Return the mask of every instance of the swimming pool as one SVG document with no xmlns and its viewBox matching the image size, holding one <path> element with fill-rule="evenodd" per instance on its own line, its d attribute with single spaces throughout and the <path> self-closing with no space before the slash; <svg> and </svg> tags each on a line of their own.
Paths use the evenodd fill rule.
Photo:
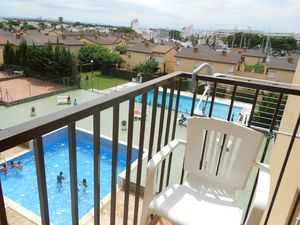
<svg viewBox="0 0 300 225">
<path fill-rule="evenodd" d="M 229 110 L 229 105 L 221 103 L 215 102 L 214 101 L 212 116 L 213 117 L 226 120 Z M 192 97 L 185 96 L 181 95 L 180 98 L 178 111 L 181 112 L 186 113 L 190 113 L 192 105 L 192 101 L 193 101 Z M 238 118 L 243 108 L 241 107 L 233 106 L 232 113 L 234 122 L 238 119 Z M 149 105 L 153 104 L 154 91 L 150 91 L 148 94 L 147 100 Z M 160 105 L 162 104 L 162 97 L 163 93 L 159 91 L 158 93 L 158 97 L 157 104 Z M 208 101 L 205 110 L 205 115 L 208 115 L 210 108 L 211 103 L 212 102 Z M 175 94 L 174 94 L 172 107 L 175 111 L 176 99 L 177 95 Z M 170 105 L 169 104 L 170 95 L 171 94 L 167 93 L 166 98 L 166 106 Z M 135 99 L 136 102 L 141 102 L 142 98 L 142 96 L 137 96 Z M 203 100 L 200 106 L 201 111 L 206 101 L 204 100 Z M 195 108 L 198 104 L 200 99 L 197 99 L 195 104 Z"/>
<path fill-rule="evenodd" d="M 68 150 L 67 129 L 65 128 L 44 137 L 44 153 L 48 198 L 50 218 L 51 223 L 57 225 L 71 224 L 71 210 L 70 187 L 69 162 Z M 22 170 L 9 169 L 8 175 L 0 174 L 4 195 L 26 208 L 40 216 L 36 171 L 33 152 L 31 152 L 13 160 L 20 161 L 25 165 Z M 82 218 L 93 206 L 94 193 L 93 190 L 94 185 L 93 178 L 93 136 L 87 133 L 76 130 L 77 146 L 77 172 L 78 182 L 80 182 L 85 178 L 87 181 L 88 187 L 83 191 L 80 187 L 78 192 L 79 212 L 79 218 Z M 100 166 L 100 195 L 101 199 L 110 193 L 111 188 L 112 142 L 101 137 Z M 126 168 L 126 153 L 127 147 L 119 143 L 118 160 L 118 168 L 117 173 L 118 175 Z M 66 177 L 62 184 L 62 188 L 57 188 L 56 177 L 61 170 Z M 132 162 L 137 159 L 138 153 L 138 149 L 133 149 L 132 154 Z"/>
</svg>

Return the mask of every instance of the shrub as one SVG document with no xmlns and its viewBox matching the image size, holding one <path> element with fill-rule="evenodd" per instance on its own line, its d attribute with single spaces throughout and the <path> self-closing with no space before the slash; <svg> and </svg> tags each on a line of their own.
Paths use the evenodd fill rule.
<svg viewBox="0 0 300 225">
<path fill-rule="evenodd" d="M 260 64 L 252 65 L 245 64 L 245 71 L 248 72 L 264 73 L 265 69 L 264 65 Z"/>
</svg>

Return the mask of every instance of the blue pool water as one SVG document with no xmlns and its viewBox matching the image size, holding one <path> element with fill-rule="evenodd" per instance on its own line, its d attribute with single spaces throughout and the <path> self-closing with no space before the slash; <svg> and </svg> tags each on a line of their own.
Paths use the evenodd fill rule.
<svg viewBox="0 0 300 225">
<path fill-rule="evenodd" d="M 68 150 L 67 129 L 62 129 L 44 137 L 44 151 L 47 187 L 49 207 L 50 219 L 51 223 L 57 225 L 66 225 L 71 224 L 71 208 L 69 163 Z M 33 151 L 13 160 L 16 162 L 21 161 L 24 165 L 22 170 L 10 169 L 10 163 L 8 175 L 0 174 L 4 195 L 38 215 L 40 215 L 35 164 Z M 79 218 L 83 217 L 93 206 L 93 200 L 94 196 L 93 189 L 93 146 L 92 142 L 93 136 L 81 131 L 77 131 L 76 135 L 77 141 L 77 175 L 79 184 L 86 177 L 88 186 L 84 191 L 79 187 L 78 195 L 79 207 Z M 100 191 L 101 199 L 109 193 L 111 189 L 111 176 L 112 154 L 111 148 L 112 144 L 108 139 L 101 138 L 100 167 Z M 117 172 L 118 176 L 125 168 L 126 164 L 126 146 L 119 143 L 118 160 L 118 168 Z M 66 177 L 62 184 L 62 188 L 57 188 L 56 177 L 61 170 Z M 132 155 L 132 163 L 137 157 L 138 151 L 133 148 Z"/>
<path fill-rule="evenodd" d="M 214 102 L 212 116 L 213 117 L 226 120 L 229 110 L 229 105 L 220 103 Z M 192 104 L 192 98 L 187 96 L 182 96 L 181 94 L 180 98 L 178 111 L 180 112 L 187 113 L 189 114 L 191 110 Z M 240 107 L 234 106 L 232 111 L 233 119 L 235 122 L 237 120 L 242 110 L 242 107 Z M 154 91 L 150 91 L 148 94 L 147 101 L 149 105 L 153 104 Z M 208 115 L 210 108 L 211 103 L 212 102 L 208 101 L 204 112 L 206 116 L 207 115 Z M 162 102 L 162 92 L 158 92 L 158 98 L 157 102 L 160 106 Z M 177 96 L 178 95 L 174 94 L 172 107 L 175 111 L 176 99 Z M 167 93 L 166 100 L 166 106 L 170 105 L 169 104 L 170 95 L 171 94 Z M 142 98 L 142 96 L 137 96 L 135 99 L 136 102 L 141 102 Z M 200 106 L 201 111 L 206 101 L 204 100 L 203 100 Z M 201 100 L 197 99 L 195 104 L 195 108 L 200 101 Z"/>
</svg>

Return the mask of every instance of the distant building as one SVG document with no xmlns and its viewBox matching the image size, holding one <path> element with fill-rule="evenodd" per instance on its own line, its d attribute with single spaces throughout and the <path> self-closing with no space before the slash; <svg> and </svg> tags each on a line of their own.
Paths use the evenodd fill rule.
<svg viewBox="0 0 300 225">
<path fill-rule="evenodd" d="M 140 28 L 139 27 L 139 23 L 138 19 L 133 19 L 131 23 L 131 28 L 138 33 L 138 32 Z"/>
<path fill-rule="evenodd" d="M 181 36 L 184 38 L 188 37 L 194 34 L 195 33 L 194 28 L 194 26 L 192 25 L 188 25 L 190 26 L 183 27 L 181 32 Z"/>
</svg>

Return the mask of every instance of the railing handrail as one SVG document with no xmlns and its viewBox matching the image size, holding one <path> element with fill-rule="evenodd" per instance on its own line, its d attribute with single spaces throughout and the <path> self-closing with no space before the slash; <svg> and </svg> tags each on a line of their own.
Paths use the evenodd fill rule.
<svg viewBox="0 0 300 225">
<path fill-rule="evenodd" d="M 181 78 L 191 78 L 193 74 L 185 72 L 178 71 L 173 73 L 163 76 L 141 84 L 100 98 L 83 103 L 75 107 L 69 108 L 20 124 L 0 131 L 0 152 L 38 137 L 57 129 L 87 117 L 121 103 L 134 97 L 147 92 L 152 89 L 166 84 L 175 79 Z M 216 76 L 198 74 L 197 79 L 200 80 L 218 83 L 241 86 L 244 87 L 269 91 L 300 96 L 300 90 L 299 86 L 291 85 L 279 85 L 276 83 L 267 83 L 263 81 L 259 82 L 256 79 L 255 82 L 250 79 L 244 80 L 234 76 L 227 75 L 214 77 Z"/>
</svg>

